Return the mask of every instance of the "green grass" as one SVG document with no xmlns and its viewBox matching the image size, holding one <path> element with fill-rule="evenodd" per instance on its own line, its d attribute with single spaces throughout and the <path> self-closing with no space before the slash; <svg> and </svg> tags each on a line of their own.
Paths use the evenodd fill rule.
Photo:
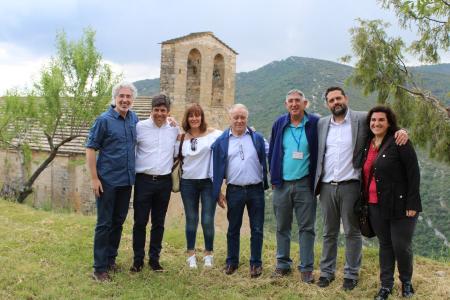
<svg viewBox="0 0 450 300">
<path fill-rule="evenodd" d="M 90 279 L 92 260 L 92 251 L 95 217 L 51 212 L 36 210 L 27 206 L 0 200 L 0 299 L 152 299 L 156 298 L 171 299 L 245 299 L 371 299 L 378 289 L 378 266 L 376 249 L 365 249 L 361 273 L 360 284 L 353 292 L 341 291 L 343 252 L 339 251 L 337 279 L 327 289 L 321 289 L 314 285 L 307 285 L 299 282 L 298 272 L 280 280 L 271 280 L 270 274 L 274 267 L 275 242 L 272 234 L 268 233 L 264 245 L 264 275 L 258 279 L 250 279 L 248 274 L 249 244 L 247 235 L 241 238 L 241 265 L 237 274 L 226 276 L 221 271 L 225 256 L 225 233 L 219 229 L 216 234 L 215 253 L 215 268 L 206 271 L 200 266 L 198 270 L 192 271 L 188 269 L 185 260 L 185 245 L 183 222 L 175 222 L 166 226 L 161 263 L 168 271 L 164 273 L 152 273 L 147 266 L 140 274 L 130 274 L 128 270 L 132 261 L 131 234 L 132 217 L 127 220 L 119 252 L 118 263 L 122 270 L 113 276 L 113 281 L 109 283 L 96 283 Z M 414 284 L 417 291 L 416 299 L 450 299 L 450 264 L 417 257 L 415 264 Z M 393 299 L 399 299 L 399 283 L 397 281 Z M 292 244 L 292 254 L 298 253 L 298 245 Z M 316 251 L 316 267 L 320 251 L 317 246 Z M 437 276 L 436 271 L 443 271 L 445 276 Z M 203 239 L 199 236 L 200 245 Z M 318 270 L 314 276 L 318 278 Z"/>
</svg>

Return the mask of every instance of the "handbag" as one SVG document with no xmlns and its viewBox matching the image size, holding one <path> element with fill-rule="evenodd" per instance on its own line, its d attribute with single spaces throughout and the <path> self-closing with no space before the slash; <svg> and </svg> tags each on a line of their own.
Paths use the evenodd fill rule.
<svg viewBox="0 0 450 300">
<path fill-rule="evenodd" d="M 182 134 L 181 136 L 179 149 L 178 156 L 173 165 L 171 174 L 172 180 L 172 192 L 176 193 L 180 191 L 180 184 L 182 172 L 182 159 L 183 161 L 182 152 L 182 147 L 184 140 L 185 134 Z"/>
<path fill-rule="evenodd" d="M 368 184 L 367 188 L 365 193 L 363 192 L 360 193 L 360 198 L 358 202 L 359 206 L 357 210 L 358 219 L 359 221 L 359 225 L 361 233 L 364 237 L 371 238 L 375 236 L 375 233 L 370 223 L 369 216 L 369 208 L 368 201 L 366 195 L 368 195 L 368 191 L 373 174 L 373 165 L 369 173 Z"/>
</svg>

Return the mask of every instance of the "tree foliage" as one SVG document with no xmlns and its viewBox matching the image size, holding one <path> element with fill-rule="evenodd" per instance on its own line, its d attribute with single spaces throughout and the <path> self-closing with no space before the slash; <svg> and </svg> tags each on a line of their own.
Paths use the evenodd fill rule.
<svg viewBox="0 0 450 300">
<path fill-rule="evenodd" d="M 40 74 L 40 78 L 35 82 L 31 92 L 20 93 L 16 90 L 8 92 L 1 107 L 0 126 L 1 131 L 0 140 L 3 147 L 16 150 L 19 155 L 21 165 L 23 169 L 16 181 L 5 184 L 2 190 L 4 196 L 14 197 L 21 203 L 32 191 L 32 185 L 45 168 L 52 162 L 63 145 L 82 136 L 83 131 L 89 126 L 97 115 L 104 109 L 110 98 L 112 86 L 118 79 L 113 73 L 109 65 L 102 61 L 102 57 L 95 47 L 95 32 L 91 29 L 86 29 L 81 39 L 77 41 L 68 41 L 65 32 L 57 34 L 56 43 L 57 53 L 48 65 L 44 66 Z M 31 173 L 26 171 L 27 161 L 35 139 L 45 135 L 48 145 L 48 157 Z"/>
<path fill-rule="evenodd" d="M 427 63 L 435 63 L 439 62 L 439 48 L 445 51 L 449 49 L 450 45 L 449 32 L 450 34 L 450 2 L 443 0 L 378 0 L 384 9 L 394 9 L 400 23 L 403 28 L 416 29 L 420 38 L 409 45 L 410 51 L 418 55 L 420 60 Z"/>
<path fill-rule="evenodd" d="M 431 157 L 450 163 L 450 113 L 441 100 L 417 84 L 413 73 L 409 71 L 405 58 L 407 52 L 418 55 L 420 60 L 426 62 L 439 62 L 439 51 L 447 51 L 449 47 L 449 28 L 450 6 L 446 1 L 438 1 L 418 0 L 414 1 L 388 0 L 381 1 L 384 8 L 393 7 L 400 20 L 401 25 L 412 29 L 416 28 L 420 38 L 408 45 L 399 37 L 389 37 L 386 32 L 389 24 L 379 20 L 358 20 L 359 25 L 350 30 L 352 38 L 352 49 L 356 59 L 355 70 L 349 81 L 354 84 L 361 87 L 366 95 L 373 93 L 377 94 L 378 102 L 391 104 L 399 115 L 401 124 L 411 130 L 411 138 L 418 144 L 427 148 Z M 349 61 L 351 56 L 343 57 L 343 61 Z"/>
</svg>

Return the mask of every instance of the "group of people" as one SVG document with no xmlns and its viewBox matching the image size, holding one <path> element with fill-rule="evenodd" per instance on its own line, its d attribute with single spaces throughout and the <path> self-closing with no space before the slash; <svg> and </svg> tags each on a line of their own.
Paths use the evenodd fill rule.
<svg viewBox="0 0 450 300">
<path fill-rule="evenodd" d="M 86 145 L 86 154 L 97 206 L 97 222 L 94 241 L 94 279 L 101 281 L 110 280 L 109 273 L 118 269 L 115 262 L 123 225 L 127 215 L 132 188 L 134 184 L 133 262 L 131 272 L 140 272 L 144 266 L 146 230 L 150 215 L 151 222 L 149 252 L 149 267 L 155 271 L 164 271 L 159 261 L 164 230 L 164 223 L 172 187 L 171 173 L 175 157 L 181 160 L 182 173 L 180 188 L 186 219 L 187 263 L 189 268 L 198 268 L 195 247 L 198 223 L 200 218 L 204 237 L 204 267 L 213 267 L 214 217 L 217 205 L 227 209 L 228 228 L 227 235 L 227 254 L 224 272 L 228 275 L 235 273 L 239 266 L 240 232 L 245 206 L 248 212 L 251 233 L 250 244 L 250 276 L 257 279 L 262 273 L 262 252 L 265 203 L 263 191 L 271 186 L 273 193 L 273 208 L 276 221 L 276 267 L 272 274 L 274 278 L 286 276 L 291 272 L 292 262 L 290 251 L 292 218 L 294 214 L 298 225 L 300 279 L 306 283 L 313 284 L 316 199 L 318 195 L 323 217 L 323 243 L 318 286 L 325 288 L 335 279 L 338 239 L 342 220 L 345 241 L 344 290 L 352 290 L 357 286 L 361 263 L 362 239 L 355 207 L 360 203 L 361 194 L 369 204 L 369 219 L 380 245 L 379 257 L 381 287 L 374 299 L 387 299 L 393 288 L 395 266 L 397 262 L 404 298 L 415 294 L 411 281 L 413 267 L 412 238 L 421 205 L 419 191 L 420 174 L 416 155 L 405 130 L 398 129 L 394 112 L 388 106 L 375 106 L 369 113 L 353 111 L 348 106 L 348 97 L 341 87 L 329 87 L 325 93 L 325 102 L 332 115 L 321 118 L 306 111 L 308 101 L 302 91 L 295 89 L 288 92 L 284 102 L 287 112 L 277 118 L 273 124 L 269 143 L 262 135 L 248 126 L 249 110 L 243 104 L 234 104 L 229 110 L 230 127 L 222 131 L 208 127 L 204 112 L 199 104 L 193 104 L 185 110 L 181 130 L 173 119 L 169 121 L 170 101 L 164 94 L 153 97 L 150 118 L 140 121 L 131 108 L 137 92 L 131 83 L 121 83 L 114 87 L 111 107 L 97 118 L 91 129 Z"/>
</svg>

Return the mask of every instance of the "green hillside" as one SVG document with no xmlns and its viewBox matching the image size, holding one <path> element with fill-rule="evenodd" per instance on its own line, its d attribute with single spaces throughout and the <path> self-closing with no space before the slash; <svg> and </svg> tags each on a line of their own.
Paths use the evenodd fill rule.
<svg viewBox="0 0 450 300">
<path fill-rule="evenodd" d="M 157 79 L 147 79 L 134 82 L 133 83 L 137 89 L 138 91 L 138 95 L 141 96 L 151 96 L 159 94 L 160 81 L 159 78 L 155 78 Z"/>
<path fill-rule="evenodd" d="M 275 251 L 273 234 L 266 232 L 263 253 L 264 268 L 262 277 L 250 280 L 248 263 L 249 255 L 249 236 L 241 236 L 241 264 L 237 273 L 228 277 L 222 273 L 226 250 L 225 234 L 221 229 L 217 229 L 215 247 L 215 267 L 209 270 L 203 269 L 201 265 L 198 270 L 190 271 L 185 262 L 184 222 L 174 220 L 174 224 L 166 224 L 161 263 L 167 269 L 166 273 L 154 273 L 146 266 L 140 274 L 131 274 L 128 270 L 132 262 L 132 213 L 130 213 L 124 229 L 117 262 L 121 270 L 113 276 L 113 281 L 109 283 L 96 283 L 90 279 L 92 260 L 92 248 L 95 217 L 41 211 L 22 205 L 0 200 L 0 299 L 249 299 L 371 299 L 379 287 L 377 250 L 365 248 L 359 286 L 349 293 L 342 290 L 343 250 L 339 249 L 337 278 L 328 288 L 322 289 L 314 285 L 302 284 L 296 271 L 286 278 L 276 280 L 270 279 L 270 273 L 274 269 Z M 448 299 L 450 295 L 450 264 L 416 256 L 413 280 L 417 299 Z M 391 299 L 401 299 L 398 279 Z M 292 244 L 292 253 L 298 253 L 298 245 Z M 320 254 L 320 248 L 316 248 L 316 253 Z M 317 268 L 319 254 L 315 262 Z M 316 279 L 318 275 L 317 269 L 315 273 Z M 296 264 L 297 257 L 293 255 Z"/>
<path fill-rule="evenodd" d="M 323 94 L 327 87 L 334 85 L 343 85 L 345 80 L 351 73 L 353 69 L 349 66 L 328 61 L 309 58 L 295 57 L 290 57 L 283 60 L 273 62 L 253 71 L 236 74 L 236 101 L 248 105 L 250 112 L 250 123 L 259 131 L 263 132 L 265 136 L 269 137 L 273 120 L 285 110 L 283 103 L 287 91 L 294 88 L 302 89 L 311 104 L 308 110 L 323 115 L 329 114 L 323 99 Z M 450 167 L 430 160 L 425 153 L 420 152 L 419 157 L 422 175 L 421 191 L 424 211 L 418 224 L 414 244 L 417 253 L 426 256 L 450 259 L 450 187 L 448 183 L 450 176 Z M 420 82 L 427 88 L 450 104 L 450 99 L 447 94 L 450 90 L 450 64 L 441 64 L 441 65 L 417 67 L 413 68 L 413 72 Z M 350 99 L 350 107 L 355 110 L 367 110 L 376 103 L 375 97 L 364 97 L 359 89 L 352 87 L 346 87 L 345 89 Z M 321 236 L 321 224 L 320 209 L 318 209 L 318 240 Z M 271 197 L 267 197 L 268 217 L 273 214 L 271 206 Z M 269 219 L 269 230 L 274 230 L 274 220 Z M 366 244 L 374 244 L 373 240 Z"/>
</svg>

